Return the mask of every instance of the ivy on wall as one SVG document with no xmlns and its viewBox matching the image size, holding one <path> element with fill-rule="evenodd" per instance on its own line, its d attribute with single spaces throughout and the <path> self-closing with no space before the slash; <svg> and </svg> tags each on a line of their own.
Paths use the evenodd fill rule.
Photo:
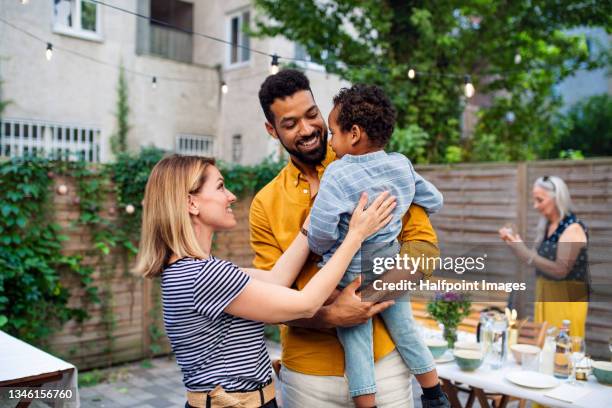
<svg viewBox="0 0 612 408">
<path fill-rule="evenodd" d="M 46 338 L 71 318 L 81 322 L 88 318 L 87 306 L 91 303 L 101 303 L 108 342 L 107 351 L 112 351 L 116 320 L 112 310 L 112 292 L 110 283 L 117 270 L 122 269 L 125 276 L 129 276 L 128 264 L 137 252 L 145 184 L 152 168 L 166 153 L 157 148 L 145 148 L 139 154 L 119 153 L 115 162 L 107 165 L 93 165 L 83 162 L 62 162 L 34 157 L 17 158 L 0 163 L 0 290 L 0 328 L 28 342 L 43 345 Z M 77 198 L 74 203 L 79 209 L 79 217 L 75 225 L 85 226 L 91 238 L 91 248 L 85 254 L 68 256 L 62 253 L 62 242 L 67 239 L 59 225 L 54 222 L 52 199 L 54 174 L 72 177 L 76 182 Z M 255 166 L 232 165 L 221 161 L 218 165 L 226 180 L 226 185 L 235 195 L 244 197 L 257 191 L 273 178 L 285 164 L 280 162 L 267 160 Z M 87 297 L 80 307 L 68 306 L 70 294 L 67 287 L 63 286 L 60 276 L 62 272 L 76 274 Z M 151 354 L 159 353 L 159 310 L 153 310 L 150 318 Z M 114 218 L 105 213 L 104 205 L 112 193 L 115 197 Z M 97 268 L 100 272 L 101 281 L 100 288 L 94 285 L 92 275 Z M 94 265 L 84 265 L 84 255 L 98 257 Z M 109 263 L 108 255 L 114 255 Z"/>
<path fill-rule="evenodd" d="M 16 158 L 0 164 L 0 242 L 0 321 L 0 328 L 29 342 L 39 343 L 61 324 L 73 318 L 82 321 L 87 317 L 87 312 L 82 308 L 68 307 L 68 301 L 70 294 L 59 278 L 59 271 L 70 271 L 78 276 L 90 300 L 97 300 L 97 289 L 91 285 L 92 269 L 82 265 L 82 256 L 66 256 L 61 253 L 62 243 L 68 238 L 61 234 L 61 229 L 57 223 L 52 222 L 51 190 L 52 180 L 50 176 L 54 164 L 46 159 L 30 158 Z"/>
</svg>

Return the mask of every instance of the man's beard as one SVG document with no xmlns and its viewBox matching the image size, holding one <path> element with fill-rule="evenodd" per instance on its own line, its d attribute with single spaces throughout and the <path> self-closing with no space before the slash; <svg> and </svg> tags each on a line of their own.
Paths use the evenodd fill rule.
<svg viewBox="0 0 612 408">
<path fill-rule="evenodd" d="M 319 145 L 317 148 L 309 152 L 302 152 L 296 149 L 289 148 L 288 146 L 284 144 L 281 137 L 278 138 L 281 144 L 288 153 L 302 163 L 309 165 L 316 165 L 321 164 L 325 157 L 327 152 L 327 133 L 316 130 L 308 136 L 300 138 L 305 139 L 309 137 L 315 136 L 320 140 Z"/>
</svg>

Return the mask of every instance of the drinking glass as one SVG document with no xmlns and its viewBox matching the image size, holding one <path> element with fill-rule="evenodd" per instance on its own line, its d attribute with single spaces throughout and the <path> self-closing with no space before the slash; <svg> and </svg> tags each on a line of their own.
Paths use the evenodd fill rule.
<svg viewBox="0 0 612 408">
<path fill-rule="evenodd" d="M 583 338 L 579 336 L 573 336 L 570 338 L 571 344 L 571 353 L 572 373 L 568 384 L 573 385 L 583 385 L 576 381 L 576 367 L 579 362 L 585 357 L 585 342 Z"/>
</svg>

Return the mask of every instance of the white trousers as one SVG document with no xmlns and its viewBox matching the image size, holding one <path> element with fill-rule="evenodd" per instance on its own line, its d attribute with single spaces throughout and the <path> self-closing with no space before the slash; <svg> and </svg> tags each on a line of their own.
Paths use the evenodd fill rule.
<svg viewBox="0 0 612 408">
<path fill-rule="evenodd" d="M 347 379 L 345 377 L 308 375 L 296 372 L 282 366 L 280 374 L 281 402 L 283 408 L 336 408 L 353 407 L 354 405 L 349 395 Z M 377 392 L 376 397 L 377 407 L 384 408 L 413 408 L 412 381 L 412 375 L 398 352 L 395 350 L 375 363 Z"/>
</svg>

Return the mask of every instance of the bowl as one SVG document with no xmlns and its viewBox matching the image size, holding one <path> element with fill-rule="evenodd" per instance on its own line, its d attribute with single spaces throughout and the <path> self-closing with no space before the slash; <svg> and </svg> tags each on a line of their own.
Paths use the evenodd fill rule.
<svg viewBox="0 0 612 408">
<path fill-rule="evenodd" d="M 459 350 L 455 350 L 454 353 L 455 360 L 461 370 L 466 371 L 473 371 L 477 369 L 482 364 L 483 360 L 483 354 L 481 351 L 471 350 L 465 350 L 461 349 Z"/>
<path fill-rule="evenodd" d="M 448 344 L 446 340 L 436 339 L 429 339 L 425 341 L 435 360 L 436 359 L 440 357 L 445 353 L 448 348 Z"/>
<path fill-rule="evenodd" d="M 593 373 L 597 379 L 600 383 L 608 385 L 612 385 L 612 362 L 604 361 L 594 361 L 592 364 L 592 369 Z"/>
<path fill-rule="evenodd" d="M 510 348 L 517 364 L 522 365 L 523 357 L 525 355 L 535 355 L 537 354 L 542 350 L 538 347 L 533 345 L 525 344 L 514 344 Z"/>
<path fill-rule="evenodd" d="M 456 341 L 454 344 L 454 349 L 457 350 L 461 349 L 466 350 L 471 350 L 480 351 L 481 349 L 481 344 L 477 342 L 471 341 Z"/>
</svg>

